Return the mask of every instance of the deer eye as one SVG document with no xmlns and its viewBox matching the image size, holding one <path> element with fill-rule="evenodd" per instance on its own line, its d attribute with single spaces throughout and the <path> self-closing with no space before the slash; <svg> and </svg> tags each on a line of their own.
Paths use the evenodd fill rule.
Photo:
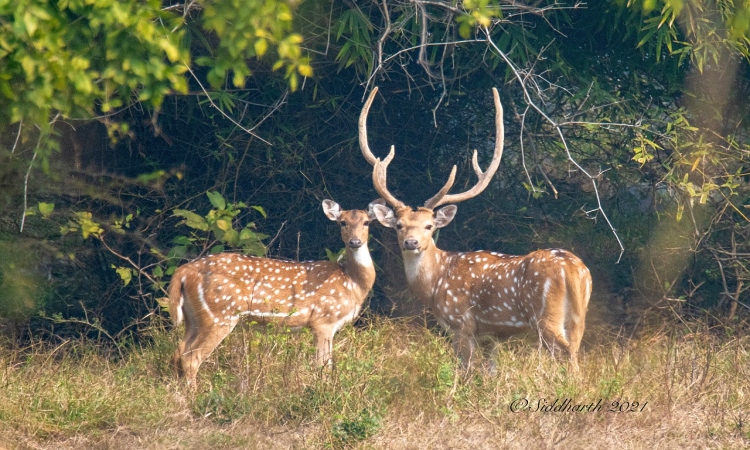
<svg viewBox="0 0 750 450">
<path fill-rule="evenodd" d="M 369 220 L 367 221 L 366 221 L 362 224 L 365 226 L 369 226 L 370 222 Z"/>
<path fill-rule="evenodd" d="M 400 230 L 404 227 L 403 226 L 401 223 L 397 223 L 396 225 L 396 229 L 399 230 Z"/>
<path fill-rule="evenodd" d="M 428 230 L 428 231 L 433 229 L 433 225 L 431 224 L 429 224 L 425 226 L 425 229 Z"/>
<path fill-rule="evenodd" d="M 347 225 L 346 221 L 341 221 L 340 224 L 341 227 L 344 228 L 347 226 Z"/>
</svg>

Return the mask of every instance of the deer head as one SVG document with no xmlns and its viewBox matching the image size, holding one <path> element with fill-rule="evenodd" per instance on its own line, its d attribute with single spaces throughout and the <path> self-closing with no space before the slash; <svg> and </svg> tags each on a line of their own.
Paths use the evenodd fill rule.
<svg viewBox="0 0 750 450">
<path fill-rule="evenodd" d="M 395 154 L 394 146 L 383 161 L 373 155 L 368 143 L 366 122 L 369 110 L 379 89 L 374 88 L 362 109 L 359 119 L 359 139 L 361 152 L 365 158 L 373 167 L 373 184 L 377 192 L 391 205 L 395 208 L 395 212 L 384 206 L 375 207 L 376 218 L 385 226 L 396 229 L 399 237 L 399 243 L 402 251 L 417 252 L 433 245 L 432 236 L 435 230 L 449 224 L 455 216 L 457 208 L 454 204 L 434 211 L 437 207 L 451 203 L 458 203 L 472 198 L 478 195 L 484 190 L 499 167 L 503 152 L 504 141 L 503 111 L 497 90 L 493 88 L 493 97 L 496 110 L 495 124 L 497 137 L 492 160 L 486 170 L 482 171 L 478 163 L 478 153 L 474 151 L 472 159 L 472 167 L 478 179 L 475 185 L 467 191 L 456 194 L 448 194 L 454 183 L 457 169 L 454 165 L 446 183 L 434 196 L 426 201 L 423 206 L 415 210 L 397 199 L 387 189 L 387 169 Z"/>
</svg>

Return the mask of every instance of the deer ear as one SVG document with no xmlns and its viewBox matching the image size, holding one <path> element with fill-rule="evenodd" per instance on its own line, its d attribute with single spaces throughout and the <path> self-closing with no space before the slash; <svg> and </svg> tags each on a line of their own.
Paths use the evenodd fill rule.
<svg viewBox="0 0 750 450">
<path fill-rule="evenodd" d="M 394 214 L 392 210 L 386 206 L 381 204 L 374 204 L 372 207 L 373 212 L 375 217 L 383 226 L 391 228 L 395 227 L 396 219 Z"/>
<path fill-rule="evenodd" d="M 436 211 L 434 219 L 436 228 L 441 228 L 447 226 L 453 219 L 457 211 L 457 205 L 448 205 Z"/>
<path fill-rule="evenodd" d="M 342 212 L 341 207 L 335 202 L 326 198 L 322 203 L 322 205 L 324 212 L 329 219 L 333 221 L 337 221 L 340 216 Z"/>
<path fill-rule="evenodd" d="M 380 198 L 373 200 L 368 206 L 367 213 L 370 221 L 371 220 L 375 220 L 376 218 L 374 207 L 377 205 L 385 206 L 385 200 L 381 198 Z"/>
</svg>

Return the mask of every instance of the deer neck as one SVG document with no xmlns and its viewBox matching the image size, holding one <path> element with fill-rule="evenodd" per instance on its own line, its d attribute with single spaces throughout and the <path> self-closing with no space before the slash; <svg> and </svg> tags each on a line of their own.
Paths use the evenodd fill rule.
<svg viewBox="0 0 750 450">
<path fill-rule="evenodd" d="M 374 284 L 375 278 L 375 271 L 374 264 L 366 244 L 359 248 L 347 248 L 346 253 L 346 258 L 342 266 L 345 273 L 354 283 L 363 296 L 371 289 Z"/>
<path fill-rule="evenodd" d="M 406 251 L 402 252 L 407 281 L 411 291 L 417 298 L 424 302 L 429 304 L 433 297 L 433 293 L 446 267 L 447 252 L 441 250 L 432 243 L 428 247 L 419 252 L 412 252 Z"/>
</svg>

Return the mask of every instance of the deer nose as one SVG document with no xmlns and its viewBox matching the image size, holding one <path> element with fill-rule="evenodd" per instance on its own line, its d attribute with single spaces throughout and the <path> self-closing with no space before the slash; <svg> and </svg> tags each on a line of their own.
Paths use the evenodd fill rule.
<svg viewBox="0 0 750 450">
<path fill-rule="evenodd" d="M 407 250 L 417 250 L 418 246 L 418 242 L 417 239 L 408 239 L 404 240 L 404 249 Z"/>
<path fill-rule="evenodd" d="M 362 241 L 358 238 L 353 238 L 349 240 L 349 246 L 352 248 L 360 248 L 362 245 Z"/>
</svg>

